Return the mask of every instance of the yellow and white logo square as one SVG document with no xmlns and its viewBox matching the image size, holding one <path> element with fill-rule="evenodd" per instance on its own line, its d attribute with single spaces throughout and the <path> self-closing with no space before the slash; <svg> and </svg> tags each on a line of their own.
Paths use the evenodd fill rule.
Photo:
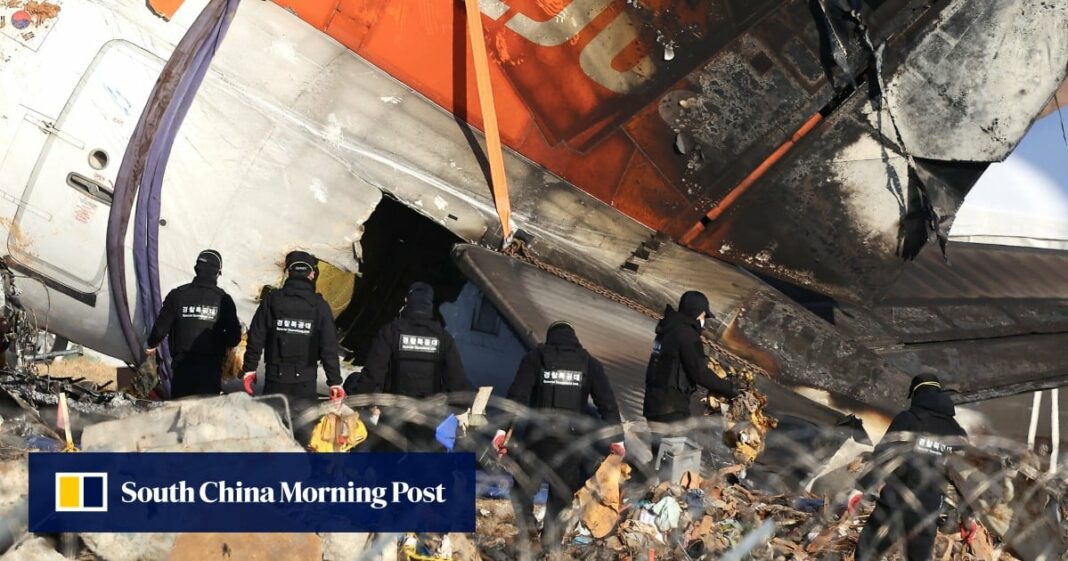
<svg viewBox="0 0 1068 561">
<path fill-rule="evenodd" d="M 55 512 L 107 512 L 107 473 L 99 472 L 56 472 L 55 477 Z"/>
</svg>

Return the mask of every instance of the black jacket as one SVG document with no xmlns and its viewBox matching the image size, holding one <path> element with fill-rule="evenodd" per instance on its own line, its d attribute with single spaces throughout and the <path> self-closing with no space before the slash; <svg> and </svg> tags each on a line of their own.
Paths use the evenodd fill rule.
<svg viewBox="0 0 1068 561">
<path fill-rule="evenodd" d="M 934 389 L 921 389 L 914 395 L 909 409 L 895 416 L 885 435 L 876 447 L 873 454 L 873 468 L 859 481 L 862 489 L 872 489 L 881 480 L 886 479 L 880 499 L 892 508 L 903 508 L 912 504 L 906 498 L 910 493 L 915 495 L 926 510 L 932 511 L 939 506 L 949 483 L 946 473 L 947 456 L 959 448 L 967 433 L 955 419 L 955 408 L 948 394 Z"/>
<path fill-rule="evenodd" d="M 218 361 L 224 359 L 227 351 L 240 343 L 241 329 L 234 302 L 231 297 L 218 287 L 214 278 L 197 277 L 190 283 L 174 289 L 168 293 L 146 343 L 149 349 L 158 347 L 165 337 L 169 339 L 171 355 L 175 361 L 192 360 Z"/>
<path fill-rule="evenodd" d="M 372 342 L 363 370 L 346 381 L 346 391 L 355 394 L 385 393 L 420 398 L 440 393 L 468 392 L 473 388 L 467 378 L 459 352 L 451 335 L 433 317 L 431 307 L 409 304 L 402 311 L 400 316 L 381 328 Z M 405 337 L 416 337 L 416 344 L 421 340 L 434 340 L 435 351 L 424 361 L 412 361 L 403 349 Z M 416 388 L 411 382 L 417 379 L 422 382 Z"/>
<path fill-rule="evenodd" d="M 525 406 L 535 407 L 535 394 L 543 369 L 542 353 L 546 350 L 581 350 L 582 346 L 571 329 L 556 329 L 549 332 L 545 345 L 529 352 L 521 361 L 512 384 L 506 394 L 508 399 Z M 603 421 L 613 425 L 621 424 L 621 419 L 616 398 L 602 364 L 595 358 L 589 355 L 586 370 L 579 396 L 580 402 L 585 410 L 585 405 L 591 397 Z"/>
<path fill-rule="evenodd" d="M 702 387 L 715 394 L 732 399 L 739 391 L 732 382 L 718 377 L 708 367 L 708 361 L 701 339 L 701 327 L 698 321 L 679 312 L 669 305 L 665 311 L 664 318 L 657 324 L 654 351 L 647 368 L 643 415 L 652 420 L 678 420 L 690 417 L 690 396 L 697 387 Z"/>
<path fill-rule="evenodd" d="M 315 291 L 313 282 L 303 278 L 289 278 L 281 289 L 270 292 L 263 298 L 255 313 L 249 329 L 244 360 L 244 372 L 250 372 L 256 369 L 262 356 L 266 352 L 266 378 L 273 382 L 291 383 L 315 380 L 317 370 L 316 363 L 321 361 L 329 385 L 340 385 L 342 381 L 340 370 L 340 353 L 334 321 L 329 304 Z M 290 328 L 284 315 L 291 315 L 300 320 L 298 328 Z M 295 354 L 289 351 L 294 347 L 298 348 Z"/>
</svg>

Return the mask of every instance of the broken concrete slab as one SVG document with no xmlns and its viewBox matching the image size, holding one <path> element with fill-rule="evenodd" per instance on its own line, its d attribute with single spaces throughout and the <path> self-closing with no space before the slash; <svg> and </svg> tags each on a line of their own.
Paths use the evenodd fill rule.
<svg viewBox="0 0 1068 561">
<path fill-rule="evenodd" d="M 169 554 L 173 549 L 178 535 L 163 533 L 83 533 L 79 535 L 90 550 L 104 561 L 135 561 L 167 559 Z"/>
<path fill-rule="evenodd" d="M 66 561 L 64 557 L 57 551 L 55 546 L 50 540 L 40 537 L 34 537 L 18 543 L 9 551 L 0 557 L 0 561 Z"/>
<path fill-rule="evenodd" d="M 227 534 L 206 533 L 202 534 L 183 534 L 179 536 L 167 558 L 172 561 L 198 560 L 205 561 L 215 560 L 226 561 L 319 561 L 324 558 L 319 537 L 311 534 L 271 534 L 231 533 Z M 351 559 L 359 557 L 356 553 Z"/>
<path fill-rule="evenodd" d="M 142 452 L 300 452 L 304 449 L 296 442 L 273 408 L 244 394 L 228 394 L 223 396 L 170 403 L 158 409 L 86 427 L 82 437 L 82 449 L 86 451 Z M 82 538 L 93 552 L 106 561 L 135 561 L 147 559 L 166 559 L 178 547 L 178 542 L 187 543 L 184 535 L 155 533 L 151 534 L 81 534 Z M 201 542 L 192 542 L 182 547 L 194 548 L 208 547 Z M 269 547 L 255 550 L 271 553 L 270 558 L 276 558 Z M 221 544 L 218 551 L 212 551 L 213 556 L 221 556 Z M 316 552 L 320 548 L 316 537 Z M 195 556 L 182 558 L 209 558 Z"/>
<path fill-rule="evenodd" d="M 101 423 L 87 427 L 82 435 L 82 449 L 88 451 L 104 451 L 127 452 L 133 451 L 182 452 L 212 451 L 225 452 L 298 452 L 304 450 L 294 439 L 273 408 L 242 393 L 234 393 L 216 397 L 175 402 L 158 409 L 118 420 Z"/>
<path fill-rule="evenodd" d="M 370 534 L 364 533 L 323 533 L 318 535 L 322 544 L 322 561 L 355 561 L 361 558 L 368 544 Z"/>
<path fill-rule="evenodd" d="M 24 458 L 11 461 L 0 462 L 0 552 L 5 550 L 25 533 L 27 528 L 28 506 L 28 462 Z"/>
</svg>

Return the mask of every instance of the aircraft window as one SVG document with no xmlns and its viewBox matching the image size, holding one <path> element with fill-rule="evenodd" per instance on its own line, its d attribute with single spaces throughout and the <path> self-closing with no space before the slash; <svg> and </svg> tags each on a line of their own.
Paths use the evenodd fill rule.
<svg viewBox="0 0 1068 561">
<path fill-rule="evenodd" d="M 67 175 L 67 184 L 86 195 L 107 205 L 112 204 L 113 198 L 113 192 L 111 188 L 77 173 L 72 172 Z"/>
<path fill-rule="evenodd" d="M 105 150 L 97 149 L 91 152 L 89 156 L 89 165 L 96 170 L 102 170 L 107 167 L 109 160 L 109 156 Z"/>
</svg>

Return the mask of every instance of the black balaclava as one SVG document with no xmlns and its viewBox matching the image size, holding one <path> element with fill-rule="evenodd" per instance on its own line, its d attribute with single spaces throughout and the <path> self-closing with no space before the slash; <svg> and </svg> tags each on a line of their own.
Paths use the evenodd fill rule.
<svg viewBox="0 0 1068 561">
<path fill-rule="evenodd" d="M 551 345 L 562 346 L 577 347 L 581 346 L 578 340 L 577 335 L 572 325 L 565 321 L 556 321 L 547 328 L 546 337 L 546 343 Z"/>
<path fill-rule="evenodd" d="M 404 311 L 409 315 L 433 316 L 433 311 L 434 290 L 430 284 L 423 282 L 414 282 L 410 287 L 407 293 Z"/>
<path fill-rule="evenodd" d="M 934 390 L 941 391 L 943 387 L 937 375 L 930 373 L 922 373 L 913 377 L 910 383 L 907 397 L 910 399 L 919 391 Z"/>
<path fill-rule="evenodd" d="M 209 281 L 214 282 L 220 274 L 222 266 L 222 260 L 221 255 L 217 250 L 207 249 L 198 254 L 194 268 L 197 279 L 204 281 Z"/>
</svg>

